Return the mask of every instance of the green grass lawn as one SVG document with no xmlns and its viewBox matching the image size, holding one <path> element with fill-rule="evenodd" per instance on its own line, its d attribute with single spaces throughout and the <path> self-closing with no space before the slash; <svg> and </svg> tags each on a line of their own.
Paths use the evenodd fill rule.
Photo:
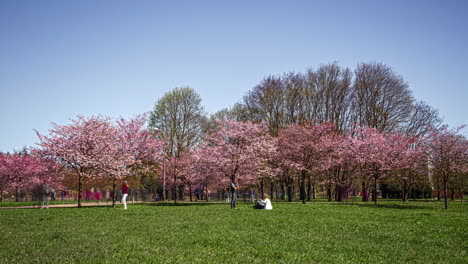
<svg viewBox="0 0 468 264">
<path fill-rule="evenodd" d="M 377 207 L 372 204 L 311 202 L 305 205 L 298 203 L 275 203 L 272 211 L 250 209 L 252 205 L 240 203 L 239 210 L 230 210 L 227 203 L 183 203 L 176 206 L 164 203 L 129 204 L 129 210 L 123 211 L 121 205 L 115 209 L 107 206 L 78 208 L 26 209 L 0 209 L 0 263 L 468 263 L 468 208 L 466 204 L 451 202 L 449 210 L 443 210 L 443 202 L 412 202 L 404 204 L 394 201 L 381 201 Z"/>
<path fill-rule="evenodd" d="M 30 206 L 38 206 L 38 207 L 42 204 L 40 201 L 36 201 L 30 202 L 32 201 L 24 202 L 18 202 L 6 201 L 8 202 L 4 202 L 0 203 L 0 207 L 11 207 Z M 78 202 L 70 200 L 69 200 L 66 200 L 62 201 L 49 201 L 49 205 L 68 204 L 73 204 Z"/>
</svg>

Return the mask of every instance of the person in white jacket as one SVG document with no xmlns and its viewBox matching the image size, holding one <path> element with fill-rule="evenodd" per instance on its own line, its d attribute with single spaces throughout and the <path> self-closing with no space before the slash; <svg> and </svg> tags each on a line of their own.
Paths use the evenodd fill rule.
<svg viewBox="0 0 468 264">
<path fill-rule="evenodd" d="M 271 210 L 273 209 L 272 205 L 271 200 L 270 200 L 268 195 L 264 195 L 265 199 L 264 200 L 260 199 L 259 199 L 254 207 L 254 209 L 260 209 Z"/>
</svg>

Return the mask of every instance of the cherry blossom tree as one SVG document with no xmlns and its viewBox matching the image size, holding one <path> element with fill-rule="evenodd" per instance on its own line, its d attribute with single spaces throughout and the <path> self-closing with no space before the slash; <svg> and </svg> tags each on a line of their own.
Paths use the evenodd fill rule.
<svg viewBox="0 0 468 264">
<path fill-rule="evenodd" d="M 394 151 L 385 134 L 381 133 L 374 128 L 366 127 L 361 127 L 355 130 L 355 135 L 360 142 L 357 158 L 361 168 L 361 172 L 363 183 L 363 200 L 367 202 L 367 191 L 371 182 L 373 183 L 373 198 L 375 203 L 377 204 L 377 184 L 380 179 L 388 174 L 391 170 L 392 160 Z"/>
<path fill-rule="evenodd" d="M 256 124 L 249 122 L 240 122 L 232 120 L 226 120 L 222 121 L 218 120 L 218 130 L 214 131 L 206 138 L 204 144 L 200 147 L 204 148 L 202 160 L 201 164 L 209 164 L 211 169 L 210 176 L 217 176 L 222 175 L 222 182 L 228 182 L 230 178 L 234 178 L 238 179 L 244 184 L 254 184 L 266 166 L 267 160 L 274 151 L 273 139 L 268 133 L 268 128 L 263 124 Z"/>
<path fill-rule="evenodd" d="M 149 160 L 160 160 L 163 155 L 162 151 L 165 143 L 159 136 L 160 133 L 158 129 L 154 129 L 150 132 L 145 126 L 147 119 L 147 114 L 142 114 L 128 120 L 121 118 L 117 121 L 117 127 L 119 130 L 119 135 L 123 143 L 125 143 L 125 151 L 132 153 L 133 158 L 138 161 Z"/>
<path fill-rule="evenodd" d="M 447 183 L 460 173 L 466 173 L 468 168 L 468 143 L 466 138 L 462 135 L 458 133 L 464 126 L 454 129 L 450 129 L 446 126 L 442 126 L 441 128 L 433 130 L 427 143 L 430 151 L 430 159 L 432 172 L 441 178 L 443 183 L 444 193 L 445 209 L 448 209 L 448 201 L 447 196 L 448 190 Z"/>
<path fill-rule="evenodd" d="M 93 116 L 88 118 L 79 116 L 68 125 L 63 125 L 53 124 L 53 128 L 49 130 L 49 134 L 46 136 L 37 132 L 40 142 L 38 145 L 37 153 L 44 157 L 53 159 L 68 167 L 76 173 L 78 180 L 78 207 L 81 208 L 81 197 L 83 182 L 84 178 L 108 177 L 110 175 L 119 177 L 129 172 L 129 168 L 135 161 L 130 153 L 123 151 L 120 142 L 119 132 L 111 123 L 109 118 L 100 116 Z"/>
<path fill-rule="evenodd" d="M 359 168 L 359 163 L 357 160 L 360 144 L 359 140 L 352 138 L 348 133 L 342 134 L 337 131 L 334 131 L 325 136 L 327 140 L 323 140 L 322 148 L 325 148 L 324 157 L 322 160 L 323 166 L 329 179 L 328 182 L 335 185 L 335 201 L 342 201 L 346 194 L 351 188 L 355 180 L 357 172 Z"/>
<path fill-rule="evenodd" d="M 8 173 L 6 165 L 6 161 L 7 157 L 5 154 L 0 152 L 0 202 L 3 202 L 3 193 L 6 188 L 7 188 L 9 180 L 8 177 Z"/>
<path fill-rule="evenodd" d="M 17 153 L 12 154 L 8 154 L 3 156 L 2 161 L 2 165 L 0 165 L 0 173 L 5 183 L 3 187 L 15 192 L 16 201 L 19 201 L 19 193 L 20 189 L 25 189 L 30 186 L 32 181 L 32 177 L 38 169 L 38 163 L 29 155 L 24 155 Z"/>
<path fill-rule="evenodd" d="M 177 192 L 183 193 L 183 189 L 185 180 L 184 176 L 188 174 L 188 170 L 187 165 L 185 161 L 185 153 L 183 156 L 175 157 L 171 157 L 166 161 L 165 168 L 166 184 L 172 191 L 172 195 L 175 203 L 177 203 Z M 179 199 L 182 199 L 182 195 L 179 195 Z"/>
<path fill-rule="evenodd" d="M 402 201 L 407 203 L 409 191 L 419 182 L 423 181 L 428 174 L 428 161 L 427 150 L 425 147 L 424 141 L 420 138 L 416 137 L 408 137 L 401 133 L 394 133 L 392 134 L 387 134 L 387 139 L 391 144 L 393 152 L 387 153 L 393 157 L 393 161 L 391 167 L 392 171 L 390 176 L 390 181 L 394 183 L 401 191 Z"/>
<path fill-rule="evenodd" d="M 109 175 L 113 182 L 113 206 L 115 206 L 115 194 L 116 182 L 130 172 L 132 175 L 145 173 L 156 168 L 158 161 L 162 159 L 165 142 L 159 136 L 159 130 L 157 129 L 150 131 L 145 127 L 147 120 L 147 115 L 143 114 L 127 120 L 123 118 L 118 119 L 116 123 L 117 137 L 117 141 L 116 143 L 118 152 L 124 156 L 130 154 L 131 162 L 125 165 L 130 171 L 123 170 L 118 172 L 117 174 L 109 174 Z"/>
<path fill-rule="evenodd" d="M 305 191 L 305 181 L 307 172 L 316 175 L 318 171 L 323 171 L 325 167 L 323 161 L 330 145 L 326 136 L 333 131 L 333 124 L 326 123 L 321 125 L 310 125 L 306 126 L 292 125 L 288 126 L 284 131 L 282 131 L 278 140 L 278 151 L 282 157 L 281 160 L 285 167 L 291 170 L 299 172 L 300 176 L 300 192 L 301 200 L 305 203 L 306 196 Z M 288 186 L 288 193 L 292 190 Z M 291 192 L 287 195 L 291 197 Z"/>
<path fill-rule="evenodd" d="M 60 166 L 53 161 L 32 155 L 28 152 L 23 153 L 5 154 L 0 154 L 0 195 L 2 195 L 4 190 L 7 190 L 11 192 L 15 192 L 16 201 L 19 201 L 19 190 L 31 191 L 36 186 L 42 184 L 47 184 L 56 187 L 60 186 Z"/>
</svg>

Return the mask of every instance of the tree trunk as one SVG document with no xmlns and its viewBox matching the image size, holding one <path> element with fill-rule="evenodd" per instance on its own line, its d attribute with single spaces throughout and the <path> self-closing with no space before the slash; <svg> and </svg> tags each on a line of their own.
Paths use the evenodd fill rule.
<svg viewBox="0 0 468 264">
<path fill-rule="evenodd" d="M 282 199 L 282 197 L 280 195 L 281 186 L 278 182 L 276 185 L 275 183 L 275 191 L 276 199 Z"/>
<path fill-rule="evenodd" d="M 261 178 L 260 185 L 260 195 L 263 200 L 264 198 L 264 180 L 265 179 Z"/>
<path fill-rule="evenodd" d="M 377 190 L 377 178 L 374 178 L 374 198 L 373 198 L 376 205 L 378 203 Z"/>
<path fill-rule="evenodd" d="M 173 192 L 174 198 L 173 196 L 174 202 L 174 204 L 177 204 L 177 183 L 176 185 L 177 181 L 177 177 L 175 173 L 174 174 L 174 180 L 173 184 L 174 182 Z"/>
<path fill-rule="evenodd" d="M 163 187 L 162 185 L 163 191 L 163 201 L 166 201 L 167 196 L 166 189 L 166 181 L 165 164 L 165 158 L 163 158 Z"/>
<path fill-rule="evenodd" d="M 367 184 L 363 181 L 362 184 L 362 201 L 364 202 L 368 202 L 369 200 L 369 192 Z"/>
<path fill-rule="evenodd" d="M 83 181 L 81 173 L 79 173 L 78 178 L 78 208 L 81 208 L 82 206 L 81 202 L 82 196 L 81 198 L 82 194 L 82 181 Z"/>
<path fill-rule="evenodd" d="M 306 173 L 303 169 L 301 172 L 300 185 L 300 199 L 301 199 L 303 204 L 307 203 L 306 202 L 305 184 Z"/>
<path fill-rule="evenodd" d="M 312 185 L 312 199 L 316 199 L 316 192 L 315 181 Z"/>
<path fill-rule="evenodd" d="M 3 203 L 3 189 L 0 189 L 0 203 Z"/>
<path fill-rule="evenodd" d="M 282 196 L 282 200 L 286 200 L 287 192 L 287 191 L 286 187 L 284 183 L 281 184 Z"/>
<path fill-rule="evenodd" d="M 408 202 L 408 193 L 410 192 L 406 191 L 404 193 L 403 191 L 403 196 L 402 199 L 403 197 L 403 202 Z"/>
<path fill-rule="evenodd" d="M 344 197 L 344 193 L 347 188 L 345 187 L 344 187 L 337 185 L 336 188 L 336 201 L 338 202 L 342 202 Z"/>
<path fill-rule="evenodd" d="M 287 186 L 287 191 L 288 199 L 287 197 L 288 202 L 292 202 L 293 191 L 292 187 L 290 183 L 288 183 Z"/>
<path fill-rule="evenodd" d="M 193 202 L 192 190 L 192 186 L 189 187 L 189 192 L 190 202 Z M 224 195 L 224 190 L 223 192 L 223 197 Z"/>
<path fill-rule="evenodd" d="M 179 200 L 184 201 L 184 186 L 179 185 Z"/>
<path fill-rule="evenodd" d="M 274 186 L 273 181 L 270 181 L 270 197 L 272 201 L 274 198 Z"/>
<path fill-rule="evenodd" d="M 444 195 L 445 205 L 445 209 L 448 209 L 448 194 L 447 179 L 445 178 L 443 179 Z"/>
<path fill-rule="evenodd" d="M 308 175 L 307 182 L 307 201 L 311 201 L 311 192 L 312 190 L 311 177 L 312 176 Z"/>
<path fill-rule="evenodd" d="M 208 186 L 208 185 L 205 186 L 206 190 L 206 202 L 210 201 L 209 200 Z"/>
<path fill-rule="evenodd" d="M 327 197 L 328 201 L 332 201 L 332 194 L 331 185 L 329 184 L 327 184 Z"/>
<path fill-rule="evenodd" d="M 406 181 L 404 179 L 403 183 L 402 194 L 402 200 L 403 202 L 407 202 L 408 200 L 408 193 Z"/>
<path fill-rule="evenodd" d="M 117 186 L 116 181 L 118 179 L 114 178 L 113 181 L 113 183 L 112 187 L 113 185 L 112 198 L 112 207 L 115 207 L 116 197 L 116 184 Z M 81 196 L 82 195 L 78 196 L 81 197 Z"/>
<path fill-rule="evenodd" d="M 463 182 L 461 183 L 460 192 L 460 198 L 462 203 L 463 203 L 464 193 Z"/>
</svg>

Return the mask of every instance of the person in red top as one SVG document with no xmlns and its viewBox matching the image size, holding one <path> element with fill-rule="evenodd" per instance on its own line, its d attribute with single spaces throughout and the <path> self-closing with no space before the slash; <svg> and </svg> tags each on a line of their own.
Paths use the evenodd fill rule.
<svg viewBox="0 0 468 264">
<path fill-rule="evenodd" d="M 121 201 L 124 206 L 124 210 L 127 210 L 127 206 L 126 199 L 128 195 L 128 188 L 129 186 L 127 181 L 124 181 L 122 185 L 122 189 L 121 187 L 122 193 L 122 197 Z"/>
</svg>

